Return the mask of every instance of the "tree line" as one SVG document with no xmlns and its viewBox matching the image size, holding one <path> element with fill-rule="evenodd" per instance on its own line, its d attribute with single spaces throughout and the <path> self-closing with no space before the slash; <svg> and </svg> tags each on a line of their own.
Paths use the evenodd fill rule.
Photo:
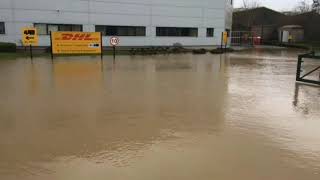
<svg viewBox="0 0 320 180">
<path fill-rule="evenodd" d="M 307 0 L 300 0 L 296 6 L 291 10 L 294 13 L 303 13 L 310 12 L 314 10 L 318 11 L 319 13 L 320 5 L 320 0 L 313 0 L 313 2 L 311 2 Z M 257 8 L 262 6 L 261 1 L 259 0 L 242 0 L 242 4 L 241 9 L 252 9 Z"/>
</svg>

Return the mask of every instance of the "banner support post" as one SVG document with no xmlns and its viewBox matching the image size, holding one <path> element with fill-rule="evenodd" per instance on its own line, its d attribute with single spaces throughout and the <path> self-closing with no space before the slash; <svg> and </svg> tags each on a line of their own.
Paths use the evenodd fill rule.
<svg viewBox="0 0 320 180">
<path fill-rule="evenodd" d="M 223 51 L 223 44 L 224 32 L 222 32 L 221 37 L 221 51 Z"/>
<path fill-rule="evenodd" d="M 113 46 L 113 58 L 115 61 L 116 57 L 116 46 Z"/>
<path fill-rule="evenodd" d="M 30 55 L 32 61 L 33 59 L 33 53 L 32 48 L 32 44 L 30 44 Z"/>
<path fill-rule="evenodd" d="M 100 41 L 101 55 L 101 61 L 103 61 L 103 40 L 102 37 L 103 39 L 102 32 L 100 32 L 100 33 Z"/>
<path fill-rule="evenodd" d="M 51 45 L 50 49 L 51 55 L 51 59 L 53 62 L 54 58 L 53 53 L 52 40 L 52 33 L 50 30 L 50 47 Z"/>
</svg>

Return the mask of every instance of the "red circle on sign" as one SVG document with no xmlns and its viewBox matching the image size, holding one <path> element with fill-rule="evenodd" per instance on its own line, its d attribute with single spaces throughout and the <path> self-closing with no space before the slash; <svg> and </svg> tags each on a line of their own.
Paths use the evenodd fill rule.
<svg viewBox="0 0 320 180">
<path fill-rule="evenodd" d="M 115 46 L 117 46 L 118 45 L 120 41 L 119 38 L 115 37 L 111 37 L 110 40 L 110 45 Z"/>
</svg>

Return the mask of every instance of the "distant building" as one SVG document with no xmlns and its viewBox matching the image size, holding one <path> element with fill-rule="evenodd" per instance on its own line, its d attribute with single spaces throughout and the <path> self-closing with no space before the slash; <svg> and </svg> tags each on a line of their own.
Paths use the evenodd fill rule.
<svg viewBox="0 0 320 180">
<path fill-rule="evenodd" d="M 279 35 L 279 28 L 288 25 L 301 26 L 304 32 L 303 41 L 320 41 L 320 16 L 318 13 L 312 12 L 301 14 L 282 13 L 263 7 L 258 8 L 240 11 L 235 11 L 233 15 L 233 31 L 252 31 L 256 36 L 260 36 L 264 42 L 271 41 L 280 41 L 281 39 Z"/>
<path fill-rule="evenodd" d="M 293 16 L 288 16 L 288 20 L 283 25 L 293 24 L 302 26 L 304 29 L 304 40 L 307 41 L 320 41 L 320 14 L 319 14 L 314 11 L 306 13 L 305 13 Z"/>
<path fill-rule="evenodd" d="M 105 45 L 111 36 L 120 36 L 121 46 L 170 46 L 177 43 L 187 46 L 212 45 L 219 45 L 221 41 L 221 33 L 227 30 L 231 30 L 232 22 L 233 0 L 203 0 L 199 1 L 189 0 L 126 0 L 107 1 L 105 0 L 0 0 L 0 41 L 5 42 L 12 42 L 21 45 L 21 27 L 36 27 L 40 35 L 40 46 L 50 46 L 50 40 L 49 35 L 50 31 L 66 31 L 103 32 Z"/>
<path fill-rule="evenodd" d="M 283 21 L 286 17 L 286 15 L 270 9 L 263 7 L 259 7 L 261 8 L 257 8 L 234 12 L 233 17 L 233 31 L 252 31 L 256 35 L 254 36 L 259 36 L 264 40 L 278 40 L 278 27 L 280 27 L 281 26 Z"/>
<path fill-rule="evenodd" d="M 279 40 L 282 42 L 288 43 L 289 42 L 300 42 L 304 41 L 304 28 L 302 26 L 298 25 L 287 25 L 279 28 Z"/>
</svg>

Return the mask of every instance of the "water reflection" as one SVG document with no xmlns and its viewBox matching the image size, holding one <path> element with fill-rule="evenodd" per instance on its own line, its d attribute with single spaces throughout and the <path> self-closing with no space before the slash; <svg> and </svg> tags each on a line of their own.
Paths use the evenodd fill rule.
<svg viewBox="0 0 320 180">
<path fill-rule="evenodd" d="M 320 95 L 319 86 L 315 85 L 310 85 L 306 84 L 296 83 L 295 87 L 294 96 L 293 105 L 296 110 L 301 112 L 305 114 L 309 114 L 310 110 L 311 107 L 312 111 L 318 111 L 319 109 L 319 104 L 316 97 L 319 97 Z"/>
</svg>

